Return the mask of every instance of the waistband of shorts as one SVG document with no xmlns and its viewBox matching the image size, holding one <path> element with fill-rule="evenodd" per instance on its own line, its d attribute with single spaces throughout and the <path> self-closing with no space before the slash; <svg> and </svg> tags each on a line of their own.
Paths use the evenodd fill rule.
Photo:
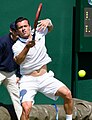
<svg viewBox="0 0 92 120">
<path fill-rule="evenodd" d="M 38 78 L 42 79 L 45 78 L 46 79 L 51 76 L 54 76 L 54 73 L 50 70 L 51 71 L 47 72 L 40 76 L 36 76 L 36 77 L 28 75 L 24 75 L 22 76 L 19 82 L 19 83 L 26 82 L 30 82 L 30 80 L 24 79 L 22 79 L 22 78 L 29 77 L 32 79 Z"/>
</svg>

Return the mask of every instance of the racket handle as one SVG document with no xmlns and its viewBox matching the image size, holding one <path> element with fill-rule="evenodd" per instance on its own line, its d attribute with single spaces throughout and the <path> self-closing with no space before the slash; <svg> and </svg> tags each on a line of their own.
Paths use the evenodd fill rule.
<svg viewBox="0 0 92 120">
<path fill-rule="evenodd" d="M 32 36 L 32 40 L 35 40 L 35 30 Z"/>
</svg>

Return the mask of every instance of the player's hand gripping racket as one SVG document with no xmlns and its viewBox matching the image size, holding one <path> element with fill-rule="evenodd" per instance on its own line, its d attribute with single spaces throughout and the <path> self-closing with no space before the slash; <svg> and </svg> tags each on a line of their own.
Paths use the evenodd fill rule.
<svg viewBox="0 0 92 120">
<path fill-rule="evenodd" d="M 35 40 L 35 34 L 38 22 L 42 8 L 42 3 L 40 3 L 38 7 L 38 11 L 37 9 L 35 20 L 34 23 L 34 31 L 32 40 Z"/>
</svg>

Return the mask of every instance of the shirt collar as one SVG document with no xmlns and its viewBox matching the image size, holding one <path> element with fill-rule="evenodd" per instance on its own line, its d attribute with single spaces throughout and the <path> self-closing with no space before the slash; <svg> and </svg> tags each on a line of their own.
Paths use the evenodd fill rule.
<svg viewBox="0 0 92 120">
<path fill-rule="evenodd" d="M 25 43 L 29 40 L 28 39 L 20 38 L 19 36 L 19 40 L 23 43 Z"/>
</svg>

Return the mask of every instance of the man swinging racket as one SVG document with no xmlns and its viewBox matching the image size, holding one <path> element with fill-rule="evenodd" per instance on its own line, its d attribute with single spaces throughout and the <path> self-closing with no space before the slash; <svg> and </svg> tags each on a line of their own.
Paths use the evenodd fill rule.
<svg viewBox="0 0 92 120">
<path fill-rule="evenodd" d="M 19 38 L 15 44 L 13 46 L 14 58 L 18 65 L 19 63 L 20 67 L 20 72 L 22 76 L 19 82 L 20 90 L 20 98 L 21 104 L 23 109 L 21 117 L 21 120 L 29 120 L 29 115 L 31 111 L 32 107 L 32 106 L 34 103 L 34 98 L 36 94 L 38 91 L 42 93 L 48 97 L 55 100 L 59 97 L 58 96 L 62 97 L 64 100 L 64 107 L 66 114 L 66 120 L 72 120 L 73 101 L 72 98 L 71 92 L 67 87 L 67 86 L 60 81 L 58 80 L 54 77 L 54 73 L 50 70 L 51 71 L 47 72 L 47 64 L 51 62 L 52 61 L 47 52 L 47 50 L 45 44 L 45 36 L 54 28 L 50 19 L 46 19 L 38 21 L 38 24 L 35 33 L 35 40 L 32 39 L 33 37 L 34 32 L 31 29 L 31 27 L 28 19 L 23 17 L 18 17 L 20 18 L 16 19 L 15 24 Z"/>
</svg>

